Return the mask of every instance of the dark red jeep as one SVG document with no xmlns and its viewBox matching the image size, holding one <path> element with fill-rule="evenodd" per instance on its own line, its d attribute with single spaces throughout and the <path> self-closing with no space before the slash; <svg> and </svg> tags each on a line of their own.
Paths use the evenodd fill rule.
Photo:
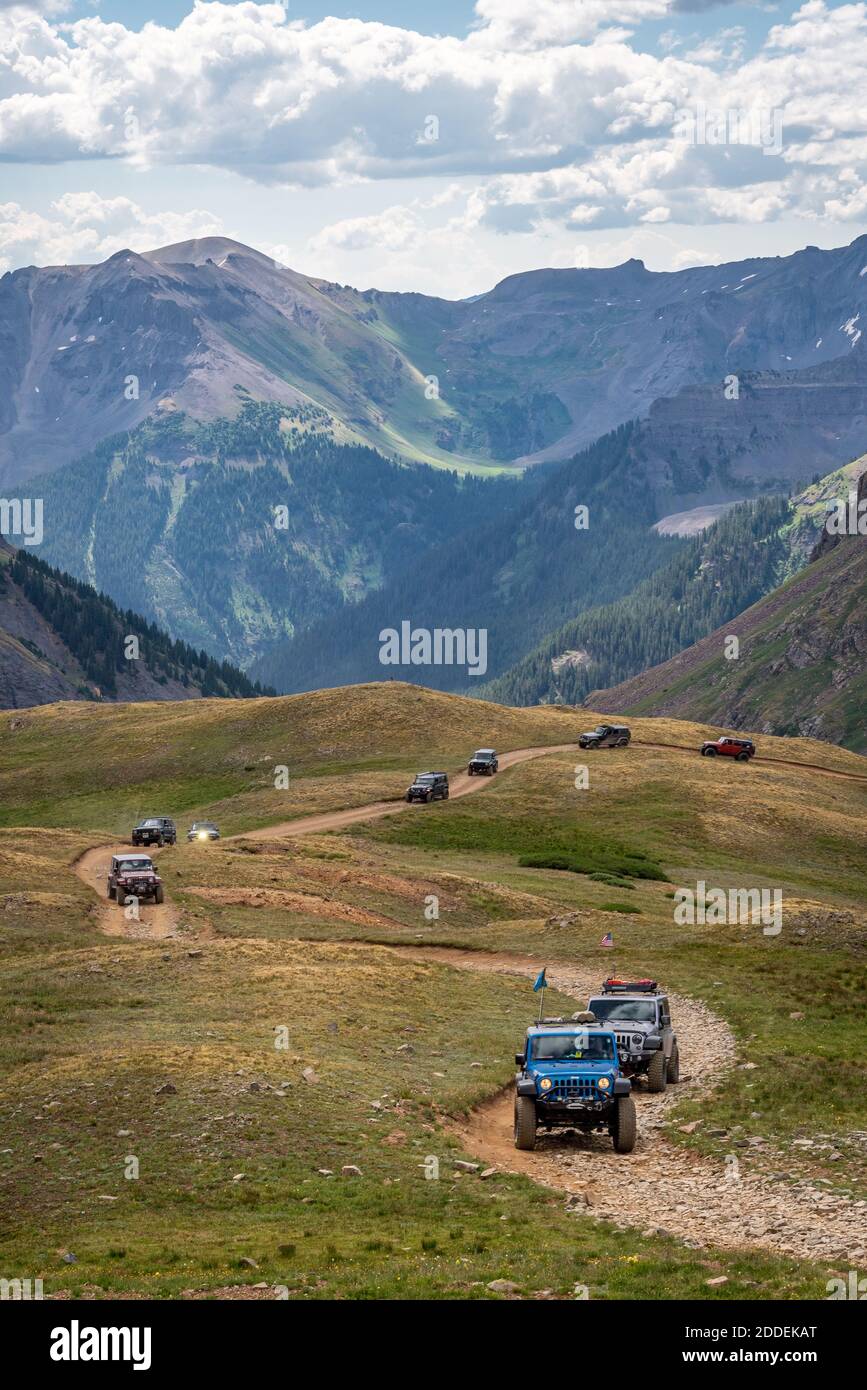
<svg viewBox="0 0 867 1390">
<path fill-rule="evenodd" d="M 123 906 L 129 896 L 137 899 L 150 898 L 156 903 L 162 903 L 164 898 L 163 884 L 150 857 L 145 855 L 125 854 L 113 856 L 107 878 L 107 896 Z"/>
<path fill-rule="evenodd" d="M 702 756 L 712 757 L 717 755 L 734 757 L 737 761 L 747 761 L 755 755 L 756 750 L 754 744 L 751 740 L 725 735 L 714 741 L 706 741 L 702 744 L 701 751 Z"/>
</svg>

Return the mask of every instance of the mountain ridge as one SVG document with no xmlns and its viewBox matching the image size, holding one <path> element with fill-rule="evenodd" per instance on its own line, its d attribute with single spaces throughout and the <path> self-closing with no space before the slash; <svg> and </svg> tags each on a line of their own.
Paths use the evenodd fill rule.
<svg viewBox="0 0 867 1390">
<path fill-rule="evenodd" d="M 727 373 L 814 372 L 857 347 L 867 312 L 867 235 L 845 247 L 656 273 L 634 259 L 614 268 L 545 268 L 507 276 L 486 293 L 456 302 L 417 292 L 361 291 L 291 270 L 263 253 L 227 238 L 201 238 L 144 251 L 121 250 L 98 265 L 26 267 L 0 277 L 0 486 L 56 469 L 112 434 L 133 428 L 161 410 L 180 410 L 203 422 L 236 415 L 244 399 L 280 402 L 289 412 L 313 406 L 326 412 L 337 441 L 364 442 L 390 456 L 479 471 L 563 459 L 682 389 L 721 381 Z"/>
</svg>

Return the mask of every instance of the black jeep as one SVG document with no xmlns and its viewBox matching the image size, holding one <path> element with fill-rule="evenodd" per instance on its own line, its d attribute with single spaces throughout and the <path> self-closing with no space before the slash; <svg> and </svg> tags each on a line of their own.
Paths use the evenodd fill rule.
<svg viewBox="0 0 867 1390">
<path fill-rule="evenodd" d="M 672 1027 L 669 1000 L 665 993 L 660 991 L 656 981 L 645 979 L 631 982 L 616 978 L 610 978 L 603 983 L 601 995 L 592 997 L 588 1002 L 588 1008 L 602 1025 L 609 1027 L 615 1033 L 622 1072 L 628 1076 L 646 1075 L 650 1092 L 664 1092 L 667 1084 L 679 1082 L 679 1053 L 676 1035 Z"/>
<path fill-rule="evenodd" d="M 498 770 L 498 758 L 496 752 L 492 749 L 481 749 L 477 751 L 469 762 L 467 771 L 469 776 L 478 775 L 494 775 Z"/>
<path fill-rule="evenodd" d="M 416 775 L 405 796 L 407 802 L 419 801 L 428 803 L 436 799 L 441 799 L 445 800 L 449 798 L 449 785 L 447 773 L 439 772 L 424 772 Z"/>
<path fill-rule="evenodd" d="M 154 817 L 140 821 L 132 831 L 132 842 L 133 846 L 175 844 L 177 837 L 176 826 L 172 819 L 165 817 Z"/>
<path fill-rule="evenodd" d="M 157 904 L 163 903 L 164 897 L 163 884 L 150 857 L 145 855 L 122 854 L 113 856 L 107 878 L 107 897 L 117 901 L 118 905 L 123 906 L 129 896 L 137 899 L 150 898 Z"/>
<path fill-rule="evenodd" d="M 594 730 L 580 734 L 578 741 L 581 749 L 605 747 L 624 747 L 629 744 L 631 737 L 631 731 L 627 726 L 608 724 L 600 724 Z"/>
</svg>

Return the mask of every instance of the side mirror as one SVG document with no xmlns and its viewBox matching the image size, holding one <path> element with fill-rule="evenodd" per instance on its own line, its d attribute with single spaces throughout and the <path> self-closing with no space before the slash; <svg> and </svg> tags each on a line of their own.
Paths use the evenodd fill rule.
<svg viewBox="0 0 867 1390">
<path fill-rule="evenodd" d="M 525 1063 L 525 1058 L 524 1054 L 518 1053 L 515 1056 L 515 1062 L 518 1067 L 523 1067 Z"/>
</svg>

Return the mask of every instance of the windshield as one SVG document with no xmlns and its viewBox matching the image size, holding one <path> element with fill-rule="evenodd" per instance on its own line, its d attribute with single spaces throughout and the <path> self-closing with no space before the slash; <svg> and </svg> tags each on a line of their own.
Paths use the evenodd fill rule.
<svg viewBox="0 0 867 1390">
<path fill-rule="evenodd" d="M 585 1030 L 568 1034 L 555 1034 L 536 1037 L 531 1040 L 531 1056 L 533 1061 L 570 1061 L 580 1060 L 589 1061 L 614 1061 L 614 1048 L 611 1036 L 589 1033 Z"/>
<path fill-rule="evenodd" d="M 212 830 L 216 829 L 215 824 L 210 822 L 194 822 L 191 828 L 194 830 Z"/>
<path fill-rule="evenodd" d="M 648 1000 L 623 999 L 614 997 L 604 997 L 590 1000 L 588 1008 L 598 1019 L 609 1022 L 618 1020 L 637 1021 L 652 1023 L 656 1021 L 656 1007 L 655 1002 Z"/>
<path fill-rule="evenodd" d="M 152 869 L 152 863 L 149 859 L 141 858 L 136 859 L 125 859 L 119 862 L 118 867 L 118 871 L 123 873 L 147 871 Z"/>
<path fill-rule="evenodd" d="M 485 749 L 477 751 L 474 756 L 474 760 L 487 760 L 493 758 L 493 750 Z"/>
<path fill-rule="evenodd" d="M 141 822 L 140 821 L 139 828 L 159 828 L 160 822 L 155 819 L 149 819 Z"/>
<path fill-rule="evenodd" d="M 420 774 L 415 779 L 415 784 L 430 784 L 434 782 L 434 777 L 430 774 Z"/>
</svg>

